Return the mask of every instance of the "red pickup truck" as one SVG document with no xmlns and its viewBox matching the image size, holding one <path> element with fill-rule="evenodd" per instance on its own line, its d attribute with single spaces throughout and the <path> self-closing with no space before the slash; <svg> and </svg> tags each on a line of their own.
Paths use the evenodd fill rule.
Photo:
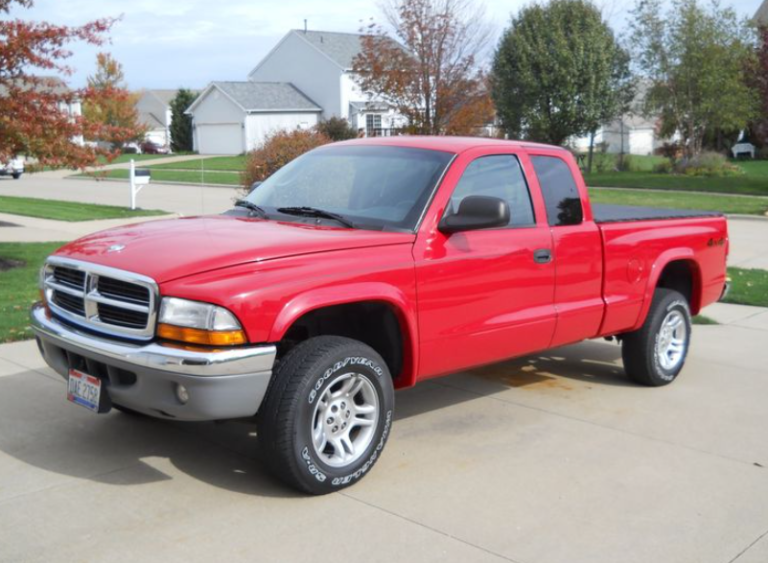
<svg viewBox="0 0 768 563">
<path fill-rule="evenodd" d="M 214 420 L 255 417 L 265 462 L 284 482 L 307 493 L 320 494 L 340 489 L 361 479 L 378 459 L 390 433 L 394 410 L 394 390 L 445 374 L 591 338 L 615 337 L 622 343 L 625 373 L 640 384 L 659 386 L 672 382 L 683 368 L 691 333 L 690 317 L 723 293 L 728 240 L 726 220 L 718 213 L 591 205 L 582 176 L 571 154 L 560 148 L 530 143 L 471 138 L 394 137 L 348 141 L 318 148 L 289 163 L 222 215 L 163 220 L 106 230 L 70 243 L 49 257 L 39 276 L 43 298 L 30 314 L 44 360 L 68 381 L 68 399 L 97 412 L 119 410 L 173 420 Z"/>
</svg>

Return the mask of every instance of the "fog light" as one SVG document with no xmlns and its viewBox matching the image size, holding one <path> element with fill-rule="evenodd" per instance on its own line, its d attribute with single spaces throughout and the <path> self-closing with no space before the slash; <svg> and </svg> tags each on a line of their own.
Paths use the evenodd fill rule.
<svg viewBox="0 0 768 563">
<path fill-rule="evenodd" d="M 186 404 L 189 400 L 189 394 L 186 388 L 180 384 L 176 384 L 176 394 L 177 398 L 182 404 Z"/>
</svg>

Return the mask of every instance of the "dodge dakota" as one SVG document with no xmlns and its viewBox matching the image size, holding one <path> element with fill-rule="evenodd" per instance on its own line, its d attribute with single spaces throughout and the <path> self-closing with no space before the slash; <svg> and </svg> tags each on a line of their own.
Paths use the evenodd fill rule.
<svg viewBox="0 0 768 563">
<path fill-rule="evenodd" d="M 662 386 L 674 381 L 684 366 L 691 336 L 691 315 L 720 298 L 726 284 L 727 224 L 720 213 L 592 205 L 575 159 L 565 149 L 537 144 L 476 138 L 398 137 L 354 140 L 316 148 L 284 166 L 222 215 L 161 220 L 106 230 L 69 243 L 48 258 L 40 273 L 41 301 L 31 309 L 31 322 L 43 357 L 67 382 L 68 399 L 95 412 L 119 411 L 173 420 L 254 419 L 265 464 L 285 483 L 309 494 L 323 494 L 351 485 L 367 474 L 380 456 L 393 425 L 394 390 L 449 373 L 588 339 L 613 337 L 621 343 L 625 374 L 641 385 Z"/>
</svg>

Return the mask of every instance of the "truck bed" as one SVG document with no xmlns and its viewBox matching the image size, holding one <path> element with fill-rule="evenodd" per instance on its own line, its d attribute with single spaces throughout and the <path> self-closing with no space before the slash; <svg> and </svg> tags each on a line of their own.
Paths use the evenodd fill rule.
<svg viewBox="0 0 768 563">
<path fill-rule="evenodd" d="M 718 217 L 723 216 L 721 212 L 711 211 L 687 210 L 659 208 L 605 204 L 592 204 L 594 220 L 597 224 L 650 220 L 678 219 L 689 218 Z"/>
</svg>

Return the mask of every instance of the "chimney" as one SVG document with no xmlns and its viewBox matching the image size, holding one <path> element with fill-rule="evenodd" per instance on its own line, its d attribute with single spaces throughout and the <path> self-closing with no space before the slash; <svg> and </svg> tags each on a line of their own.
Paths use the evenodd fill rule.
<svg viewBox="0 0 768 563">
<path fill-rule="evenodd" d="M 304 19 L 304 32 L 306 35 L 307 29 L 307 19 Z"/>
</svg>

